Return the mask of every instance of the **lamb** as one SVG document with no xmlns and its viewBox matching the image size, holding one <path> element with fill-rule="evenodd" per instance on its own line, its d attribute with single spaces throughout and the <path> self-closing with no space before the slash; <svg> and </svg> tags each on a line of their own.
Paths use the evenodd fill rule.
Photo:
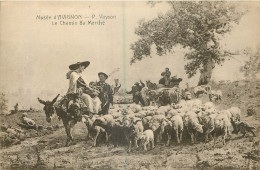
<svg viewBox="0 0 260 170">
<path fill-rule="evenodd" d="M 183 126 L 184 126 L 183 123 L 182 117 L 181 117 L 177 115 L 176 115 L 172 117 L 171 120 L 172 125 L 172 129 L 174 132 L 177 139 L 177 143 L 179 144 L 182 140 Z M 168 140 L 167 144 L 169 144 L 169 137 Z"/>
<path fill-rule="evenodd" d="M 196 86 L 193 91 L 196 98 L 200 97 L 198 96 L 202 94 L 207 94 L 207 92 L 204 88 L 200 86 Z"/>
<path fill-rule="evenodd" d="M 150 143 L 151 149 L 155 148 L 154 147 L 154 132 L 152 130 L 148 129 L 149 130 L 146 130 L 138 136 L 138 139 L 140 139 L 143 147 L 144 151 L 147 151 L 147 148 Z"/>
</svg>

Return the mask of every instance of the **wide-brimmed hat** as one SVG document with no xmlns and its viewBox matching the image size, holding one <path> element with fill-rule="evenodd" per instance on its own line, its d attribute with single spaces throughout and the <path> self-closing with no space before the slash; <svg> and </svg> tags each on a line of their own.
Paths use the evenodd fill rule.
<svg viewBox="0 0 260 170">
<path fill-rule="evenodd" d="M 74 70 L 78 69 L 80 65 L 83 66 L 85 66 L 85 68 L 89 66 L 90 62 L 89 61 L 85 61 L 83 62 L 78 62 L 74 64 L 71 64 L 69 67 L 70 70 Z"/>
<path fill-rule="evenodd" d="M 98 76 L 103 75 L 104 75 L 107 80 L 108 76 L 107 74 L 103 72 L 99 72 L 98 75 Z"/>
</svg>

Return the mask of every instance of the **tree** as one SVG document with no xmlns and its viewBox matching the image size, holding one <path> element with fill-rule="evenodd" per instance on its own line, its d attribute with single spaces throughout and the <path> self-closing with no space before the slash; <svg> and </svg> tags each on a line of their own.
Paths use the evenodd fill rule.
<svg viewBox="0 0 260 170">
<path fill-rule="evenodd" d="M 4 93 L 0 93 L 0 114 L 6 114 L 8 112 L 8 108 L 7 103 L 8 105 L 8 99 L 7 101 L 6 97 Z"/>
<path fill-rule="evenodd" d="M 240 68 L 240 71 L 244 72 L 244 76 L 248 79 L 256 79 L 257 77 L 257 73 L 259 77 L 260 71 L 260 46 L 255 53 L 251 50 L 245 50 L 245 54 L 250 57 L 248 61 L 245 62 L 245 65 Z"/>
<path fill-rule="evenodd" d="M 245 13 L 237 9 L 235 3 L 225 2 L 167 2 L 172 8 L 165 15 L 161 15 L 151 20 L 146 21 L 142 19 L 134 32 L 141 38 L 131 45 L 131 49 L 133 50 L 133 56 L 131 59 L 130 64 L 136 63 L 135 62 L 151 55 L 152 46 L 155 45 L 157 55 L 161 56 L 169 52 L 173 52 L 174 47 L 179 44 L 184 48 L 188 48 L 189 52 L 185 54 L 185 60 L 189 61 L 184 67 L 189 78 L 195 75 L 199 69 L 201 74 L 200 76 L 199 85 L 208 83 L 211 78 L 212 71 L 216 64 L 222 64 L 228 56 L 232 55 L 232 53 L 223 50 L 219 43 L 220 38 L 226 33 L 230 32 L 234 23 L 238 23 L 241 17 Z"/>
</svg>

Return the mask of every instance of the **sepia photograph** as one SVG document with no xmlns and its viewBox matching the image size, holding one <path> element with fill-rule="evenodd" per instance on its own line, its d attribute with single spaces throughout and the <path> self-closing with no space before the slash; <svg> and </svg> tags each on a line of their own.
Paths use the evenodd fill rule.
<svg viewBox="0 0 260 170">
<path fill-rule="evenodd" d="M 260 169 L 260 1 L 254 1 L 106 1 L 64 1 L 60 2 L 44 1 L 0 1 L 0 170 L 82 170 L 149 170 L 196 169 Z"/>
</svg>

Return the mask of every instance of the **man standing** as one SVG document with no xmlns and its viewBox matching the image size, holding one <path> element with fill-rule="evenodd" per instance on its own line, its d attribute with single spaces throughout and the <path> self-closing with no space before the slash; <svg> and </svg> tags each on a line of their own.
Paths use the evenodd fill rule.
<svg viewBox="0 0 260 170">
<path fill-rule="evenodd" d="M 164 80 L 164 84 L 165 86 L 169 86 L 170 82 L 170 78 L 171 72 L 170 73 L 169 68 L 165 68 L 165 71 L 160 74 L 163 76 Z"/>
<path fill-rule="evenodd" d="M 99 85 L 100 91 L 100 92 L 98 96 L 101 102 L 101 109 L 100 114 L 104 115 L 107 114 L 108 114 L 109 108 L 111 103 L 112 105 L 113 101 L 113 92 L 111 86 L 107 83 L 105 82 L 108 77 L 108 75 L 102 72 L 98 73 L 98 75 L 100 80 L 97 84 L 98 87 Z"/>
<path fill-rule="evenodd" d="M 120 82 L 119 84 L 119 79 L 115 79 L 115 83 L 112 85 L 113 95 L 117 93 L 119 90 L 121 86 Z"/>
<path fill-rule="evenodd" d="M 133 99 L 134 103 L 138 104 L 139 102 L 139 100 L 144 107 L 145 103 L 142 96 L 141 92 L 143 87 L 145 87 L 145 85 L 140 79 L 141 86 L 137 81 L 134 85 L 133 87 L 132 85 L 132 90 L 129 92 L 125 92 L 128 94 L 133 94 Z"/>
</svg>

